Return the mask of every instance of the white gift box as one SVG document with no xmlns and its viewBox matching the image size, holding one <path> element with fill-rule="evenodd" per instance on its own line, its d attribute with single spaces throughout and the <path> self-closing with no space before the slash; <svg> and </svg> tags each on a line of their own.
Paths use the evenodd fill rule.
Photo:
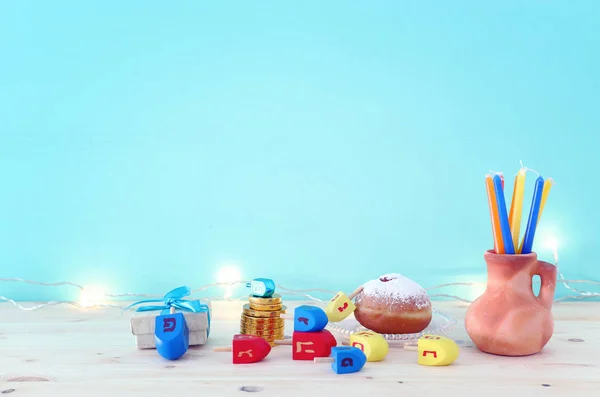
<svg viewBox="0 0 600 397">
<path fill-rule="evenodd" d="M 135 337 L 137 349 L 155 349 L 155 327 L 156 317 L 162 314 L 162 311 L 157 310 L 155 311 L 149 311 L 135 312 L 130 319 L 132 333 Z M 212 316 L 212 310 L 210 302 L 201 302 L 208 306 L 209 312 L 203 312 L 197 313 L 185 311 L 180 311 L 184 315 L 189 331 L 189 346 L 200 345 L 204 345 L 207 341 L 209 332 L 209 315 Z"/>
</svg>

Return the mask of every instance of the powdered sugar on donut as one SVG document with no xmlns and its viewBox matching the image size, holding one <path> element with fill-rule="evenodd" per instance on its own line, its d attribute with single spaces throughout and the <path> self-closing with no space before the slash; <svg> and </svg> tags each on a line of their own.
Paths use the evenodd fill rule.
<svg viewBox="0 0 600 397">
<path fill-rule="evenodd" d="M 419 308 L 430 305 L 430 301 L 426 292 L 419 284 L 410 279 L 398 274 L 393 273 L 380 276 L 378 279 L 369 281 L 363 285 L 363 294 L 374 297 L 387 298 L 399 302 L 412 302 Z"/>
</svg>

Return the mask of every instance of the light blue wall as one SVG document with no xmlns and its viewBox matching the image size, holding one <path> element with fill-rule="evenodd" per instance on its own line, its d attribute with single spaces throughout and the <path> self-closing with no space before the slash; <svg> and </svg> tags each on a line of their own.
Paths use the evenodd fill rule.
<svg viewBox="0 0 600 397">
<path fill-rule="evenodd" d="M 379 1 L 359 2 L 337 1 L 176 1 L 26 1 L 0 2 L 0 276 L 52 281 L 67 279 L 120 291 L 160 293 L 183 283 L 193 287 L 214 281 L 218 267 L 228 263 L 238 264 L 245 278 L 270 277 L 287 286 L 348 289 L 388 271 L 401 272 L 427 286 L 449 281 L 482 279 L 486 273 L 481 253 L 492 245 L 483 175 L 490 170 L 504 171 L 510 178 L 519 168 L 519 160 L 557 181 L 548 201 L 539 234 L 556 236 L 560 244 L 561 268 L 569 278 L 600 278 L 597 250 L 600 231 L 596 176 L 599 169 L 600 44 L 599 1 Z M 20 299 L 64 299 L 70 290 L 0 283 L 0 294 Z M 544 259 L 553 259 L 539 239 L 535 247 Z M 445 292 L 468 296 L 470 291 L 459 288 Z"/>
</svg>

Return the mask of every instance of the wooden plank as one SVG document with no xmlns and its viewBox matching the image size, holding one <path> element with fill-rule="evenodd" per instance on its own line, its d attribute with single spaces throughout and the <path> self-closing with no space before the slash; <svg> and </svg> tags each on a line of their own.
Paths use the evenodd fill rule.
<svg viewBox="0 0 600 397">
<path fill-rule="evenodd" d="M 128 314 L 121 315 L 118 309 L 78 309 L 67 306 L 49 307 L 30 312 L 21 311 L 8 304 L 0 305 L 0 391 L 13 396 L 92 396 L 125 395 L 162 396 L 191 393 L 209 396 L 233 396 L 245 392 L 258 392 L 261 396 L 352 395 L 382 395 L 423 396 L 429 392 L 452 396 L 503 396 L 510 392 L 512 397 L 541 393 L 545 396 L 592 396 L 600 387 L 600 346 L 596 343 L 600 330 L 600 302 L 559 303 L 554 306 L 555 334 L 543 352 L 534 356 L 519 358 L 498 357 L 482 353 L 472 346 L 461 323 L 468 305 L 458 302 L 434 302 L 434 308 L 458 317 L 459 323 L 449 336 L 458 341 L 461 347 L 461 357 L 450 367 L 423 367 L 416 364 L 416 353 L 393 347 L 384 362 L 369 363 L 357 374 L 335 375 L 327 364 L 292 361 L 290 346 L 277 346 L 263 363 L 233 366 L 230 353 L 213 353 L 212 346 L 230 344 L 232 335 L 238 331 L 242 302 L 213 302 L 213 318 L 211 335 L 206 346 L 193 347 L 181 360 L 170 362 L 159 357 L 154 350 L 137 350 L 131 333 Z M 301 302 L 287 302 L 288 314 Z M 291 333 L 291 325 L 287 322 L 287 334 Z"/>
</svg>

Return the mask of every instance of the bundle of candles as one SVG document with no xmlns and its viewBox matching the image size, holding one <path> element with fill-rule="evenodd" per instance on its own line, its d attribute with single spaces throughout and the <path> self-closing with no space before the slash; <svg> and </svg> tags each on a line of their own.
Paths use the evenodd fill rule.
<svg viewBox="0 0 600 397">
<path fill-rule="evenodd" d="M 551 178 L 545 180 L 540 175 L 536 180 L 526 228 L 521 240 L 519 241 L 526 176 L 526 169 L 522 166 L 515 178 L 514 189 L 509 211 L 507 209 L 504 191 L 504 179 L 502 174 L 486 175 L 485 179 L 491 218 L 494 247 L 494 251 L 498 254 L 528 254 L 532 252 L 533 243 L 537 227 L 540 219 L 553 182 Z"/>
</svg>

